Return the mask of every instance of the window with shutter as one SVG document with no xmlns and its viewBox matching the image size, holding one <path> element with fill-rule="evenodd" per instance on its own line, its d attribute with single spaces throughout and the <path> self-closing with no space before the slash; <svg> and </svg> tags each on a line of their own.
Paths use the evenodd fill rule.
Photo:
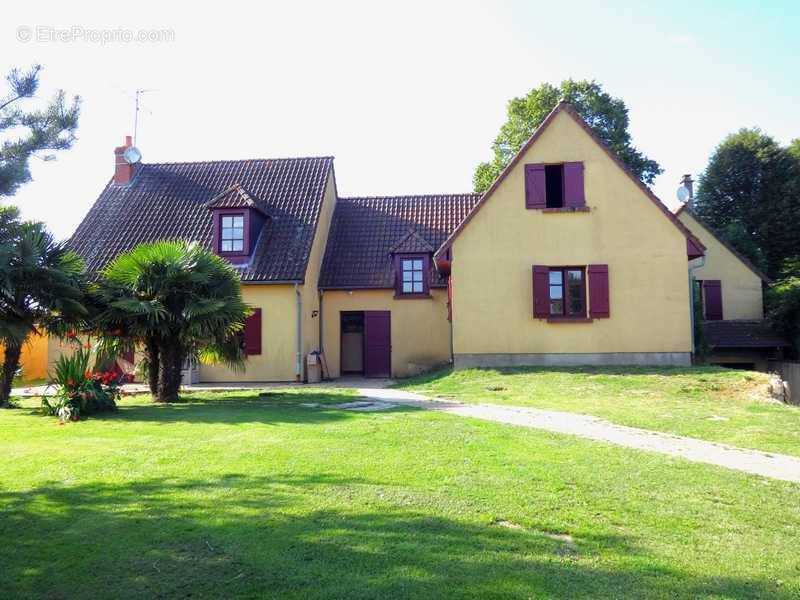
<svg viewBox="0 0 800 600">
<path fill-rule="evenodd" d="M 564 194 L 564 207 L 578 208 L 585 206 L 584 185 L 584 166 L 582 162 L 569 162 L 563 164 Z"/>
<path fill-rule="evenodd" d="M 246 318 L 244 330 L 244 347 L 245 355 L 249 356 L 254 355 L 260 355 L 262 351 L 261 345 L 262 333 L 262 321 L 260 308 L 255 308 L 253 314 Z"/>
<path fill-rule="evenodd" d="M 546 207 L 546 189 L 545 164 L 527 164 L 525 167 L 525 190 L 526 208 L 531 209 L 542 209 Z"/>
<path fill-rule="evenodd" d="M 547 318 L 549 315 L 549 306 L 550 302 L 549 289 L 549 268 L 546 266 L 534 265 L 532 269 L 533 305 L 533 314 L 534 318 Z"/>
<path fill-rule="evenodd" d="M 585 207 L 584 176 L 584 164 L 580 162 L 567 162 L 560 164 L 546 164 L 538 163 L 525 165 L 526 209 L 577 209 Z"/>
<path fill-rule="evenodd" d="M 587 269 L 589 284 L 589 293 L 590 315 L 593 318 L 610 318 L 609 288 L 608 265 L 589 265 Z"/>
</svg>

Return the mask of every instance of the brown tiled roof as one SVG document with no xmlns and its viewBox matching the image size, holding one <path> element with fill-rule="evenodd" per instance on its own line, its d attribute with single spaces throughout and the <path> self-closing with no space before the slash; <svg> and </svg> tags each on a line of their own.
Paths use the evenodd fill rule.
<svg viewBox="0 0 800 600">
<path fill-rule="evenodd" d="M 392 252 L 409 248 L 414 252 L 430 252 L 438 248 L 475 205 L 480 197 L 476 194 L 349 198 L 339 198 L 334 214 L 319 284 L 326 289 L 393 288 L 395 275 L 392 264 Z M 444 282 L 431 264 L 431 286 L 436 287 L 445 286 Z"/>
<path fill-rule="evenodd" d="M 70 240 L 69 245 L 86 260 L 88 270 L 99 270 L 117 255 L 132 248 L 139 243 L 167 239 L 191 240 L 211 247 L 213 225 L 208 204 L 237 184 L 264 213 L 270 216 L 256 244 L 252 261 L 241 269 L 242 281 L 286 282 L 303 280 L 318 220 L 328 176 L 333 167 L 333 157 L 145 164 L 138 165 L 132 183 L 124 186 L 109 182 Z"/>
<path fill-rule="evenodd" d="M 435 249 L 428 241 L 423 238 L 412 228 L 397 244 L 390 249 L 390 253 L 432 253 Z"/>
<path fill-rule="evenodd" d="M 444 255 L 456 238 L 486 201 L 491 197 L 494 192 L 560 112 L 565 112 L 591 137 L 610 158 L 663 214 L 667 218 L 690 240 L 701 250 L 705 250 L 705 246 L 691 232 L 662 202 L 627 166 L 609 146 L 597 136 L 581 116 L 577 112 L 572 105 L 565 101 L 560 101 L 533 133 L 488 189 L 483 194 L 476 206 L 451 234 L 436 252 L 437 259 Z"/>
<path fill-rule="evenodd" d="M 253 198 L 240 184 L 236 183 L 231 186 L 210 200 L 206 205 L 210 208 L 253 208 L 263 213 L 262 209 L 259 205 Z"/>
<path fill-rule="evenodd" d="M 708 344 L 713 348 L 772 348 L 789 346 L 788 342 L 781 336 L 770 329 L 764 321 L 754 320 L 731 320 L 707 321 L 701 324 Z"/>
</svg>

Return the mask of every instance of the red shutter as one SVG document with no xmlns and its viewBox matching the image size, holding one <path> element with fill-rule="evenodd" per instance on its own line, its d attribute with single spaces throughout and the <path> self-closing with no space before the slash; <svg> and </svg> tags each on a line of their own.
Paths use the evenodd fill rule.
<svg viewBox="0 0 800 600">
<path fill-rule="evenodd" d="M 584 164 L 581 162 L 568 162 L 564 164 L 564 207 L 581 207 L 585 206 L 584 184 Z"/>
<path fill-rule="evenodd" d="M 255 308 L 253 314 L 246 318 L 244 332 L 244 337 L 245 355 L 260 355 L 262 351 L 261 346 L 262 331 L 261 312 L 261 308 Z"/>
<path fill-rule="evenodd" d="M 705 301 L 705 318 L 708 320 L 723 320 L 723 311 L 721 289 L 721 280 L 703 280 L 703 293 Z"/>
<path fill-rule="evenodd" d="M 595 265 L 589 265 L 587 269 L 588 275 L 588 286 L 589 292 L 590 314 L 590 318 L 610 318 L 609 286 L 608 265 Z"/>
<path fill-rule="evenodd" d="M 526 208 L 531 209 L 542 209 L 546 207 L 545 164 L 525 164 L 525 194 Z"/>
<path fill-rule="evenodd" d="M 533 314 L 534 318 L 545 318 L 549 317 L 549 268 L 546 266 L 534 265 L 532 271 L 533 303 Z"/>
</svg>

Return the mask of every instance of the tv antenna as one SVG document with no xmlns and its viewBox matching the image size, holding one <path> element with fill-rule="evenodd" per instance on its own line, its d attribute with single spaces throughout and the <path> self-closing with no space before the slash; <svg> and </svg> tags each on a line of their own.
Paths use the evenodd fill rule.
<svg viewBox="0 0 800 600">
<path fill-rule="evenodd" d="M 157 92 L 160 90 L 154 89 L 136 89 L 135 92 L 135 109 L 134 128 L 133 143 L 134 147 L 136 144 L 138 128 L 138 119 L 140 108 L 140 96 L 148 93 Z"/>
</svg>

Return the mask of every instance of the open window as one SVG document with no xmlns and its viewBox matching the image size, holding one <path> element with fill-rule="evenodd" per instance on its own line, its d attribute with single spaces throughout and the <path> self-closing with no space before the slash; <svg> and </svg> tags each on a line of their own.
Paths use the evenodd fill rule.
<svg viewBox="0 0 800 600">
<path fill-rule="evenodd" d="M 550 209 L 554 211 L 561 209 L 570 211 L 585 210 L 584 175 L 584 164 L 580 162 L 565 162 L 553 164 L 538 163 L 525 165 L 525 201 L 527 209 Z"/>
<path fill-rule="evenodd" d="M 564 164 L 556 165 L 545 165 L 545 204 L 546 208 L 564 208 Z"/>
</svg>

